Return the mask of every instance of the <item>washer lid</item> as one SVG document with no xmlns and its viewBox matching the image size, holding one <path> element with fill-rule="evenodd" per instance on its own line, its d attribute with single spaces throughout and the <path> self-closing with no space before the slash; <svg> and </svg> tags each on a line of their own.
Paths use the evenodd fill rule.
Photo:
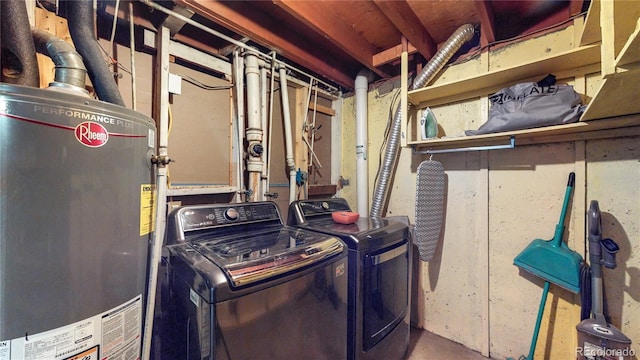
<svg viewBox="0 0 640 360">
<path fill-rule="evenodd" d="M 288 227 L 283 227 L 277 230 L 265 231 L 264 229 L 223 236 L 208 237 L 204 234 L 197 239 L 189 239 L 189 245 L 200 254 L 215 264 L 223 270 L 231 285 L 235 287 L 240 287 L 265 280 L 309 266 L 340 254 L 344 251 L 345 247 L 344 243 L 335 237 Z"/>
</svg>

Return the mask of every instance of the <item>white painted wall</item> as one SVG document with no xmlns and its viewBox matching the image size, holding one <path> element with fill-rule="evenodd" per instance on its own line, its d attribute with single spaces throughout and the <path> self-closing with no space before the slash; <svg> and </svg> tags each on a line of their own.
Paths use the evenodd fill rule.
<svg viewBox="0 0 640 360">
<path fill-rule="evenodd" d="M 528 351 L 544 281 L 522 273 L 513 264 L 513 258 L 535 238 L 550 239 L 558 221 L 569 172 L 576 172 L 576 186 L 568 216 L 570 220 L 567 233 L 569 246 L 584 254 L 586 214 L 590 200 L 599 200 L 603 218 L 603 234 L 619 242 L 618 269 L 605 271 L 604 280 L 612 323 L 633 340 L 632 348 L 640 353 L 640 156 L 640 137 L 577 141 L 517 147 L 513 149 L 433 155 L 433 159 L 443 163 L 446 173 L 446 209 L 443 235 L 432 262 L 421 264 L 420 279 L 420 318 L 422 327 L 494 358 L 517 357 Z M 579 297 L 552 285 L 539 338 L 536 359 L 574 359 L 577 340 L 575 327 L 579 321 Z M 486 56 L 449 68 L 438 78 L 438 82 L 464 77 L 480 70 L 509 66 L 533 55 L 569 49 L 575 36 L 572 28 L 491 53 L 490 63 Z M 415 181 L 417 165 L 429 156 L 412 154 L 410 147 L 402 151 L 392 186 L 387 215 L 408 215 L 413 223 L 415 204 Z M 479 126 L 486 117 L 486 99 L 472 99 L 465 102 L 447 105 L 433 110 L 446 135 L 456 135 L 464 129 Z M 369 168 L 371 189 L 379 165 L 378 154 L 389 115 L 392 96 L 381 96 L 374 90 L 369 93 Z M 355 134 L 352 98 L 346 98 L 343 105 L 342 176 L 349 179 L 355 174 Z M 592 97 L 599 80 L 599 74 L 593 74 L 577 81 L 583 93 Z M 355 204 L 355 189 L 346 186 L 340 195 Z M 572 84 L 574 79 L 559 79 Z"/>
</svg>

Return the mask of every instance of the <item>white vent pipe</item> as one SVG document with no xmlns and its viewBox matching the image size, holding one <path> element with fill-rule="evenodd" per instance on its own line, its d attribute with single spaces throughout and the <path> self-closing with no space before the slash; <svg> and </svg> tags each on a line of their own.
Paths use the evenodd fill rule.
<svg viewBox="0 0 640 360">
<path fill-rule="evenodd" d="M 280 89 L 282 101 L 282 108 L 285 134 L 286 154 L 286 163 L 289 170 L 290 191 L 289 192 L 289 203 L 293 202 L 296 198 L 296 169 L 293 151 L 293 142 L 290 112 L 287 83 L 286 70 L 283 66 L 279 68 L 280 82 Z"/>
<path fill-rule="evenodd" d="M 383 216 L 383 212 L 388 198 L 391 177 L 398 159 L 400 135 L 401 125 L 403 121 L 401 107 L 398 106 L 389 135 L 382 164 L 379 170 L 376 185 L 374 191 L 370 213 L 370 218 L 378 218 Z M 412 88 L 414 90 L 421 88 L 427 85 L 459 48 L 466 42 L 472 39 L 474 35 L 474 26 L 467 24 L 459 27 L 449 38 L 418 75 L 414 81 Z"/>
<path fill-rule="evenodd" d="M 368 70 L 361 70 L 355 78 L 355 107 L 356 129 L 356 188 L 357 212 L 363 216 L 368 212 L 368 198 L 369 194 L 368 187 L 368 133 L 367 129 L 368 123 L 368 99 L 368 85 L 370 73 Z"/>
<path fill-rule="evenodd" d="M 247 170 L 249 174 L 249 182 L 248 189 L 250 190 L 248 194 L 250 201 L 257 201 L 262 198 L 261 183 L 263 164 L 262 158 L 263 150 L 262 140 L 263 135 L 260 104 L 261 100 L 260 93 L 260 72 L 259 61 L 256 53 L 249 51 L 245 53 L 245 69 L 247 92 L 246 100 L 247 106 L 247 121 L 246 138 L 248 143 L 247 150 L 248 157 L 247 164 Z"/>
</svg>

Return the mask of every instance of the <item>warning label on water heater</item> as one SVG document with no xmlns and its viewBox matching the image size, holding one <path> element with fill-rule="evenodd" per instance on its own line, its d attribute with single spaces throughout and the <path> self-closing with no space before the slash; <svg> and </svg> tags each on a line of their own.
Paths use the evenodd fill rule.
<svg viewBox="0 0 640 360">
<path fill-rule="evenodd" d="M 141 184 L 140 221 L 140 237 L 150 233 L 154 231 L 155 225 L 156 203 L 156 186 L 153 184 Z"/>
<path fill-rule="evenodd" d="M 77 322 L 44 332 L 35 334 L 26 334 L 22 337 L 8 341 L 0 341 L 0 360 L 80 360 L 140 360 L 142 328 L 142 296 L 138 295 L 131 300 L 117 307 L 105 312 Z"/>
</svg>

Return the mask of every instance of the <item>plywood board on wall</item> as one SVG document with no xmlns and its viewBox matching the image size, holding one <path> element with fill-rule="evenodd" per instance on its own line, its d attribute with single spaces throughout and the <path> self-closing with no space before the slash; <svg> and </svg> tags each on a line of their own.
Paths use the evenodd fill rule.
<svg viewBox="0 0 640 360">
<path fill-rule="evenodd" d="M 230 85 L 229 81 L 212 76 L 175 63 L 170 65 L 170 72 L 182 77 L 182 93 L 172 95 L 170 101 L 169 156 L 174 160 L 169 167 L 169 178 L 171 185 L 229 185 L 231 168 L 231 93 L 229 89 L 211 90 L 205 89 L 185 80 L 188 77 L 209 86 L 226 86 Z"/>
</svg>

